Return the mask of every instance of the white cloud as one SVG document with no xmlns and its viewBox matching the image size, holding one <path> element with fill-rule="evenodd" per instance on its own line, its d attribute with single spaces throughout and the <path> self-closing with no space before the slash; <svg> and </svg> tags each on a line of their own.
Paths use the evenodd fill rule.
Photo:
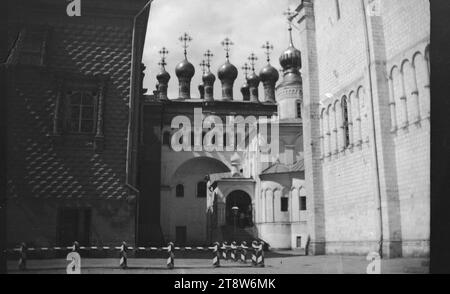
<svg viewBox="0 0 450 294">
<path fill-rule="evenodd" d="M 152 4 L 149 21 L 143 61 L 147 67 L 144 87 L 149 89 L 149 95 L 155 88 L 156 82 L 156 75 L 159 71 L 158 63 L 160 59 L 158 52 L 164 45 L 169 51 L 166 69 L 171 75 L 168 92 L 169 98 L 178 98 L 178 82 L 174 70 L 177 64 L 183 60 L 183 50 L 178 39 L 185 31 L 194 38 L 188 49 L 188 59 L 195 66 L 196 72 L 191 84 L 191 97 L 199 97 L 198 86 L 201 82 L 202 71 L 199 65 L 206 50 L 210 49 L 214 55 L 211 64 L 211 69 L 217 77 L 217 70 L 225 60 L 225 53 L 220 44 L 225 37 L 229 37 L 235 44 L 232 48 L 230 61 L 239 69 L 239 75 L 234 86 L 234 96 L 236 100 L 241 100 L 240 88 L 244 81 L 244 75 L 240 69 L 252 51 L 259 57 L 255 70 L 259 71 L 265 64 L 264 50 L 260 47 L 267 41 L 271 42 L 275 48 L 271 56 L 271 63 L 276 69 L 281 68 L 278 61 L 279 55 L 288 47 L 288 35 L 286 21 L 282 14 L 288 6 L 294 9 L 301 2 L 294 0 L 173 0 L 155 0 Z M 214 90 L 215 97 L 221 97 L 221 82 L 217 79 Z M 299 49 L 298 39 L 294 34 L 294 41 Z M 260 86 L 260 97 L 262 94 L 262 86 Z"/>
</svg>

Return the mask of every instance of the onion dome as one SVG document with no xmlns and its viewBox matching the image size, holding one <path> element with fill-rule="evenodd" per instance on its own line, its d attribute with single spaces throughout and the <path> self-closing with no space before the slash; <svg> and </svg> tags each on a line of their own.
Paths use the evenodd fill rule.
<svg viewBox="0 0 450 294">
<path fill-rule="evenodd" d="M 276 82 L 279 78 L 279 74 L 277 70 L 272 66 L 269 64 L 267 64 L 260 72 L 259 76 L 262 82 L 270 81 L 271 82 L 276 83 Z"/>
<path fill-rule="evenodd" d="M 301 54 L 300 50 L 297 49 L 291 44 L 289 48 L 284 51 L 280 57 L 279 61 L 284 70 L 290 69 L 291 68 L 295 68 L 300 69 L 302 66 L 301 58 Z"/>
<path fill-rule="evenodd" d="M 167 84 L 169 81 L 171 77 L 169 73 L 164 69 L 166 68 L 161 68 L 161 72 L 156 76 L 157 79 L 160 84 Z"/>
<path fill-rule="evenodd" d="M 249 85 L 258 85 L 260 81 L 260 79 L 256 73 L 254 72 L 253 72 L 249 75 L 247 80 Z"/>
<path fill-rule="evenodd" d="M 292 68 L 299 69 L 302 67 L 301 54 L 300 50 L 296 49 L 293 44 L 291 23 L 289 23 L 289 34 L 290 44 L 288 48 L 282 53 L 279 59 L 280 64 L 283 68 L 283 70 L 287 70 Z"/>
<path fill-rule="evenodd" d="M 175 71 L 176 74 L 179 79 L 182 78 L 191 80 L 195 73 L 195 69 L 193 65 L 186 59 L 185 59 L 177 65 Z"/>
<path fill-rule="evenodd" d="M 221 81 L 226 80 L 232 81 L 236 80 L 237 76 L 238 76 L 238 72 L 237 68 L 233 65 L 227 60 L 226 63 L 221 66 L 218 71 L 218 76 Z"/>
<path fill-rule="evenodd" d="M 216 78 L 214 74 L 210 71 L 206 72 L 202 77 L 202 79 L 205 85 L 208 84 L 213 84 L 215 82 Z"/>
</svg>

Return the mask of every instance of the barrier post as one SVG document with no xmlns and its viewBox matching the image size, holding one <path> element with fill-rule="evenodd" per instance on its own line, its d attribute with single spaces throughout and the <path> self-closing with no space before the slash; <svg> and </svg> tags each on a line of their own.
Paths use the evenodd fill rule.
<svg viewBox="0 0 450 294">
<path fill-rule="evenodd" d="M 219 248 L 220 244 L 217 242 L 214 243 L 213 256 L 213 267 L 220 267 L 220 253 Z"/>
<path fill-rule="evenodd" d="M 247 244 L 244 240 L 241 245 L 240 256 L 240 260 L 242 263 L 246 263 L 247 250 L 248 246 L 247 248 Z"/>
<path fill-rule="evenodd" d="M 20 257 L 19 258 L 18 266 L 20 271 L 22 271 L 26 270 L 27 256 L 27 248 L 26 243 L 22 242 L 20 247 L 19 250 Z"/>
<path fill-rule="evenodd" d="M 168 254 L 167 263 L 167 268 L 169 269 L 173 269 L 174 267 L 174 252 L 173 254 L 174 247 L 174 243 L 170 242 L 168 245 L 167 250 Z"/>
<path fill-rule="evenodd" d="M 252 256 L 251 260 L 252 262 L 252 266 L 257 266 L 258 262 L 257 261 L 258 252 L 257 250 L 258 246 L 257 248 L 257 243 L 258 242 L 254 241 L 252 243 Z"/>
<path fill-rule="evenodd" d="M 257 260 L 257 266 L 260 267 L 265 267 L 264 256 L 264 242 L 262 241 L 259 242 L 258 250 L 259 252 Z"/>
<path fill-rule="evenodd" d="M 238 261 L 237 250 L 238 249 L 237 244 L 234 240 L 231 244 L 231 260 L 235 262 L 237 262 Z"/>
<path fill-rule="evenodd" d="M 127 269 L 127 245 L 125 241 L 123 241 L 120 250 L 120 259 L 119 266 L 123 269 Z"/>
<path fill-rule="evenodd" d="M 223 242 L 222 246 L 221 250 L 222 248 L 222 259 L 226 261 L 228 260 L 228 253 L 227 246 L 227 242 Z"/>
</svg>

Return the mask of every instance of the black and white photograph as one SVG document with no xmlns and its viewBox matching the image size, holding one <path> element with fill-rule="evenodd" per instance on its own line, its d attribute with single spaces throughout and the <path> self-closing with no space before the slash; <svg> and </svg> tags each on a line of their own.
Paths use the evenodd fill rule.
<svg viewBox="0 0 450 294">
<path fill-rule="evenodd" d="M 343 274 L 430 274 L 432 216 L 431 201 L 431 19 L 430 0 L 19 0 L 8 0 L 6 4 L 5 41 L 0 51 L 5 92 L 1 99 L 5 162 L 4 185 L 1 202 L 2 274 L 172 274 L 221 275 L 216 284 L 180 278 L 171 288 L 276 288 L 274 281 L 257 275 Z M 254 279 L 227 280 L 227 275 L 256 275 Z"/>
</svg>

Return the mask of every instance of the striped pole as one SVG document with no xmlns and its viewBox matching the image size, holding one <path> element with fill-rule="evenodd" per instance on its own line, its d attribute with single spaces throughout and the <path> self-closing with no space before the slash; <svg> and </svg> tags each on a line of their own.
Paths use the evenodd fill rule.
<svg viewBox="0 0 450 294">
<path fill-rule="evenodd" d="M 252 266 L 257 266 L 258 262 L 257 264 L 257 258 L 258 252 L 257 250 L 258 246 L 257 248 L 257 243 L 258 242 L 254 241 L 252 243 L 253 252 L 252 250 L 252 259 L 251 257 L 252 262 Z"/>
<path fill-rule="evenodd" d="M 214 243 L 213 252 L 213 267 L 220 267 L 220 253 L 219 248 L 220 244 L 217 242 Z"/>
<path fill-rule="evenodd" d="M 239 261 L 238 260 L 237 251 L 237 245 L 235 241 L 234 240 L 231 244 L 231 260 L 235 262 Z"/>
<path fill-rule="evenodd" d="M 242 263 L 246 263 L 247 249 L 248 249 L 247 244 L 244 240 L 241 245 L 240 256 L 240 260 Z"/>
<path fill-rule="evenodd" d="M 125 241 L 123 241 L 121 246 L 120 249 L 120 257 L 119 266 L 123 269 L 127 269 L 127 245 Z"/>
<path fill-rule="evenodd" d="M 22 271 L 26 270 L 27 254 L 27 248 L 26 243 L 23 242 L 20 247 L 19 250 L 20 257 L 19 259 L 18 266 L 20 271 Z"/>
<path fill-rule="evenodd" d="M 227 252 L 228 254 L 227 246 L 227 242 L 224 242 L 222 245 L 222 259 L 227 261 L 228 260 L 228 256 Z"/>
<path fill-rule="evenodd" d="M 259 242 L 258 251 L 259 253 L 257 259 L 257 266 L 260 267 L 265 267 L 264 258 L 264 242 L 262 241 Z"/>
<path fill-rule="evenodd" d="M 168 254 L 167 263 L 167 268 L 169 269 L 173 269 L 174 267 L 174 252 L 173 254 L 174 245 L 171 241 L 168 245 L 167 250 Z"/>
</svg>

